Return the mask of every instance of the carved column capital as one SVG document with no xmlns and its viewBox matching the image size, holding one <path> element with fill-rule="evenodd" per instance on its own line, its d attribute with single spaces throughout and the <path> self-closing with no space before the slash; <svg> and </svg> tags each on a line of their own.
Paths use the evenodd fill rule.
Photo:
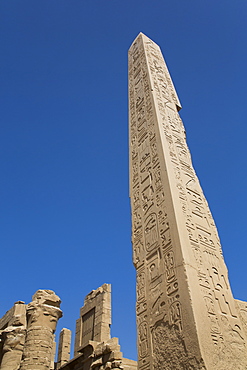
<svg viewBox="0 0 247 370">
<path fill-rule="evenodd" d="M 61 300 L 52 290 L 38 290 L 31 299 L 33 299 L 31 303 L 27 305 L 27 334 L 22 363 L 20 369 L 25 370 L 32 368 L 39 370 L 49 370 L 52 359 L 53 345 L 53 339 L 58 319 L 62 316 L 62 312 L 60 309 Z M 39 341 L 34 340 L 39 337 Z"/>
</svg>

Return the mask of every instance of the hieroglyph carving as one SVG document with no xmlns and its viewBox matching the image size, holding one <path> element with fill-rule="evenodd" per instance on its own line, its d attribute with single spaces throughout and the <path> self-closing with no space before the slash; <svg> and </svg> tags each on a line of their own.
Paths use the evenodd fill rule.
<svg viewBox="0 0 247 370">
<path fill-rule="evenodd" d="M 132 227 L 133 261 L 137 271 L 137 312 L 139 369 L 160 369 L 163 361 L 164 368 L 178 369 L 182 368 L 201 369 L 244 369 L 247 365 L 245 336 L 238 317 L 228 280 L 228 276 L 216 228 L 207 203 L 192 165 L 190 153 L 187 145 L 184 127 L 178 112 L 181 107 L 173 84 L 159 47 L 143 34 L 139 34 L 129 50 L 129 131 L 130 153 L 130 191 L 132 215 Z M 173 361 L 169 366 L 170 350 L 173 355 Z"/>
</svg>

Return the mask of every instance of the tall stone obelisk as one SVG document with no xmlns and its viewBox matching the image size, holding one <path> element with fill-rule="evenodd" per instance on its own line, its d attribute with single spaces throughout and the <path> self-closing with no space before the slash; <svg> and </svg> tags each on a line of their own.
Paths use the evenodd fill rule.
<svg viewBox="0 0 247 370">
<path fill-rule="evenodd" d="M 192 165 L 190 154 L 186 142 L 184 126 L 178 113 L 181 107 L 173 84 L 159 47 L 141 32 L 131 46 L 129 52 L 129 80 L 130 188 L 132 215 L 132 229 L 133 259 L 137 272 L 137 296 L 138 370 L 185 369 L 228 370 L 247 369 L 246 326 L 247 309 L 245 303 L 234 300 L 229 284 L 227 269 L 223 258 L 218 234 L 207 203 Z"/>
</svg>

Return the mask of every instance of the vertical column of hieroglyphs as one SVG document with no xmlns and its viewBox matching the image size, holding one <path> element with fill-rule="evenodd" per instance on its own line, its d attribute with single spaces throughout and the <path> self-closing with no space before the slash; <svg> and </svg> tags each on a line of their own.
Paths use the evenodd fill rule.
<svg viewBox="0 0 247 370">
<path fill-rule="evenodd" d="M 203 369 L 232 369 L 241 364 L 239 369 L 247 365 L 245 361 L 246 350 L 243 330 L 236 313 L 234 300 L 229 285 L 226 267 L 222 255 L 216 228 L 191 162 L 190 154 L 186 142 L 184 128 L 178 113 L 180 104 L 159 47 L 144 35 L 140 34 L 131 46 L 129 53 L 129 105 L 130 127 L 130 190 L 132 214 L 132 230 L 133 258 L 137 273 L 137 310 L 139 369 L 159 369 L 165 366 L 172 369 L 188 368 Z"/>
</svg>

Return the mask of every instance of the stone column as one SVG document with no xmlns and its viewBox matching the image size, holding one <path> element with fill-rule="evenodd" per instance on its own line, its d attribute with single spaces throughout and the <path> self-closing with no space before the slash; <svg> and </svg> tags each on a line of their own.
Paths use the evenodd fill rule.
<svg viewBox="0 0 247 370">
<path fill-rule="evenodd" d="M 20 370 L 49 370 L 53 352 L 53 340 L 57 322 L 62 315 L 62 312 L 59 307 L 61 302 L 59 297 L 51 290 L 39 290 L 34 294 L 32 302 L 27 306 L 27 319 L 28 323 L 27 328 L 27 333 L 23 357 L 20 368 Z"/>
<path fill-rule="evenodd" d="M 57 367 L 59 368 L 70 360 L 70 356 L 71 336 L 71 330 L 64 328 L 63 328 L 60 333 L 59 342 L 58 352 L 58 356 Z"/>
</svg>

